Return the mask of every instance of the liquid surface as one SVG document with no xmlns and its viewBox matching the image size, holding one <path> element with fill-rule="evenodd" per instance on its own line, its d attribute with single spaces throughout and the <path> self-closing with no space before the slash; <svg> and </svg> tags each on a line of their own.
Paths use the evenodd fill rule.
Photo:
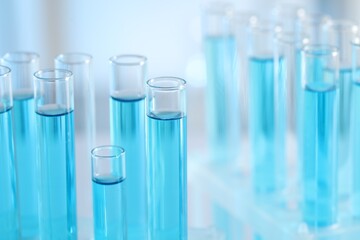
<svg viewBox="0 0 360 240">
<path fill-rule="evenodd" d="M 75 170 L 73 112 L 70 112 L 57 115 L 52 115 L 55 113 L 60 113 L 65 111 L 62 109 L 51 109 L 47 115 L 37 113 L 37 136 L 39 144 L 38 150 L 39 174 L 39 206 L 40 236 L 44 239 L 76 239 L 77 234 L 76 221 L 76 200 L 75 177 Z"/>
<path fill-rule="evenodd" d="M 110 98 L 111 118 L 111 143 L 123 147 L 126 152 L 126 174 L 127 178 L 126 183 L 127 186 L 126 191 L 127 212 L 128 238 L 129 240 L 146 239 L 147 231 L 147 210 L 146 187 L 146 175 L 145 142 L 146 138 L 145 133 L 145 98 L 133 99 L 124 99 Z"/>
<path fill-rule="evenodd" d="M 187 179 L 186 170 L 187 149 L 186 144 L 186 117 L 179 113 L 158 113 L 147 117 L 148 125 L 148 182 L 149 229 L 150 239 L 165 240 L 187 240 L 187 187 L 186 183 Z"/>
</svg>

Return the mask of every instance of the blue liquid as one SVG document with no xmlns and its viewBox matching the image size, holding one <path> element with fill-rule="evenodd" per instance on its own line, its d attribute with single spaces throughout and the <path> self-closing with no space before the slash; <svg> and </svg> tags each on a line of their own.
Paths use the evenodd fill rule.
<svg viewBox="0 0 360 240">
<path fill-rule="evenodd" d="M 124 185 L 126 183 L 121 179 L 110 177 L 103 177 L 97 178 L 92 180 L 93 190 L 93 194 L 94 224 L 95 240 L 126 240 L 126 216 L 124 197 L 124 193 L 126 189 Z"/>
<path fill-rule="evenodd" d="M 39 145 L 38 148 L 39 180 L 39 213 L 40 235 L 41 239 L 77 239 L 76 212 L 76 199 L 75 176 L 74 129 L 73 112 L 64 113 L 64 109 L 55 108 L 43 113 L 37 113 L 37 137 Z"/>
<path fill-rule="evenodd" d="M 126 182 L 127 186 L 126 191 L 127 213 L 128 239 L 147 239 L 147 210 L 146 187 L 146 173 L 145 144 L 146 137 L 145 134 L 145 98 L 143 98 L 132 100 L 124 100 L 113 98 L 110 99 L 111 115 L 111 140 L 112 144 L 120 146 L 124 148 L 126 152 L 126 172 L 127 178 Z"/>
<path fill-rule="evenodd" d="M 186 170 L 187 166 L 186 161 L 187 157 L 186 134 L 186 117 L 179 113 L 161 113 L 148 116 L 148 195 L 149 217 L 149 240 L 187 240 L 187 177 Z"/>
<path fill-rule="evenodd" d="M 352 158 L 352 174 L 353 198 L 352 200 L 353 216 L 359 219 L 360 217 L 360 176 L 359 172 L 360 166 L 360 148 L 358 144 L 360 143 L 360 123 L 359 125 L 360 117 L 360 109 L 358 105 L 360 98 L 360 82 L 352 82 L 352 104 L 351 108 L 352 112 L 351 133 L 351 143 L 353 144 L 351 148 L 352 149 L 351 154 L 352 152 L 351 160 Z"/>
<path fill-rule="evenodd" d="M 13 109 L 14 129 L 14 133 L 15 151 L 17 171 L 19 207 L 20 217 L 20 225 L 22 237 L 32 237 L 37 235 L 39 230 L 38 217 L 38 195 L 36 167 L 36 134 L 35 130 L 36 122 L 34 106 L 34 99 L 32 95 L 28 95 L 26 96 L 15 96 Z"/>
<path fill-rule="evenodd" d="M 18 214 L 17 210 L 16 189 L 15 171 L 14 160 L 14 156 L 13 135 L 12 128 L 11 109 L 4 112 L 0 112 L 0 181 L 0 238 L 2 239 L 17 240 L 19 232 L 18 231 Z"/>
<path fill-rule="evenodd" d="M 337 155 L 338 107 L 337 98 L 338 92 L 336 86 L 327 83 L 317 82 L 307 84 L 304 91 L 303 120 L 303 137 L 301 147 L 302 155 L 303 159 L 301 159 L 302 164 L 303 192 L 303 203 L 302 207 L 303 219 L 310 227 L 321 227 L 328 226 L 335 223 L 337 215 Z"/>
<path fill-rule="evenodd" d="M 219 163 L 226 163 L 235 160 L 239 156 L 240 142 L 240 107 L 238 82 L 236 76 L 236 64 L 235 60 L 236 54 L 236 42 L 234 36 L 207 36 L 204 43 L 207 68 L 207 95 L 208 129 L 212 161 Z"/>
<path fill-rule="evenodd" d="M 342 196 L 346 196 L 350 193 L 351 183 L 350 176 L 349 172 L 351 171 L 350 158 L 350 147 L 350 136 L 349 138 L 350 130 L 350 115 L 352 80 L 352 74 L 351 69 L 340 69 L 339 88 L 339 156 L 338 160 L 339 166 L 339 191 Z"/>
<path fill-rule="evenodd" d="M 280 87 L 277 95 L 275 90 L 274 67 L 274 62 L 273 58 L 256 58 L 252 57 L 249 64 L 250 70 L 250 129 L 252 164 L 253 184 L 255 192 L 260 193 L 271 193 L 279 189 L 284 186 L 285 162 L 284 156 L 285 152 L 285 137 L 286 121 L 285 105 L 286 95 L 281 93 Z M 283 78 L 283 69 L 280 69 L 279 86 Z M 284 67 L 282 59 L 280 63 L 280 68 Z"/>
</svg>

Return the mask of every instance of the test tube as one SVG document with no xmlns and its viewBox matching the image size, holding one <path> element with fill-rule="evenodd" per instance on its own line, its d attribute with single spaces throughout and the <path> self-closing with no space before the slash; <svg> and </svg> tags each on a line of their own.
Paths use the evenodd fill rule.
<svg viewBox="0 0 360 240">
<path fill-rule="evenodd" d="M 339 157 L 338 161 L 339 173 L 339 194 L 343 197 L 348 197 L 351 190 L 351 176 L 350 178 L 351 167 L 349 143 L 350 125 L 350 113 L 352 81 L 352 73 L 351 66 L 352 62 L 351 51 L 351 43 L 358 34 L 358 26 L 347 20 L 334 20 L 325 26 L 326 35 L 329 44 L 339 48 L 339 59 L 340 63 L 339 78 L 339 148 Z"/>
<path fill-rule="evenodd" d="M 248 38 L 250 24 L 258 19 L 255 14 L 251 12 L 238 12 L 240 11 L 234 13 L 233 19 L 232 19 L 235 31 L 236 40 L 237 48 L 236 46 L 237 52 L 236 61 L 237 63 L 238 73 L 239 93 L 240 118 L 241 128 L 241 133 L 243 137 L 248 138 L 248 129 L 249 125 L 248 120 L 248 114 L 249 110 L 248 108 L 249 102 L 249 98 L 248 94 L 249 90 L 248 67 L 248 56 L 249 36 Z"/>
<path fill-rule="evenodd" d="M 174 77 L 159 77 L 147 80 L 147 124 L 148 128 L 147 145 L 147 169 L 149 221 L 149 239 L 164 240 L 187 240 L 187 150 L 186 103 L 185 80 Z"/>
<path fill-rule="evenodd" d="M 360 171 L 359 173 L 360 165 L 360 149 L 357 144 L 360 142 L 360 127 L 359 123 L 360 119 L 360 110 L 358 105 L 360 98 L 360 38 L 355 38 L 352 44 L 352 85 L 351 89 L 352 93 L 351 110 L 350 147 L 351 147 L 350 158 L 352 166 L 352 169 L 349 173 L 352 179 L 351 203 L 352 207 L 352 214 L 355 219 L 360 219 Z"/>
<path fill-rule="evenodd" d="M 13 103 L 13 117 L 14 133 L 15 157 L 17 177 L 18 196 L 20 220 L 21 237 L 30 238 L 37 235 L 39 226 L 38 221 L 38 208 L 37 185 L 36 153 L 35 149 L 36 138 L 36 134 L 34 126 L 36 125 L 36 116 L 34 108 L 34 97 L 33 76 L 34 72 L 38 70 L 39 66 L 39 54 L 28 52 L 9 52 L 4 55 L 1 60 L 3 65 L 9 66 L 12 71 Z"/>
<path fill-rule="evenodd" d="M 203 16 L 203 42 L 206 60 L 207 78 L 206 95 L 207 105 L 207 119 L 210 155 L 212 162 L 222 165 L 226 165 L 233 163 L 239 155 L 240 143 L 240 130 L 241 126 L 240 119 L 239 82 L 237 77 L 236 50 L 236 40 L 234 32 L 232 28 L 232 5 L 227 3 L 215 2 L 206 6 Z"/>
<path fill-rule="evenodd" d="M 111 143 L 115 145 L 121 145 L 126 149 L 127 161 L 126 167 L 127 177 L 126 199 L 128 207 L 127 218 L 128 236 L 129 240 L 134 239 L 147 239 L 147 210 L 146 187 L 146 169 L 145 146 L 146 139 L 145 128 L 145 82 L 147 67 L 147 61 L 146 57 L 137 55 L 118 55 L 110 58 L 111 75 L 110 112 Z"/>
<path fill-rule="evenodd" d="M 14 152 L 12 121 L 12 109 L 13 105 L 10 69 L 4 66 L 0 66 L 0 144 L 0 191 L 1 195 L 0 202 L 0 235 L 2 239 L 16 240 L 19 238 L 18 217 L 15 171 Z"/>
<path fill-rule="evenodd" d="M 252 173 L 253 186 L 256 193 L 263 194 L 274 193 L 281 189 L 284 185 L 285 179 L 285 141 L 286 117 L 285 113 L 286 105 L 286 95 L 281 88 L 284 84 L 284 80 L 279 73 L 279 66 L 283 60 L 283 56 L 275 55 L 274 46 L 274 35 L 281 30 L 279 27 L 271 23 L 257 22 L 251 27 L 250 34 L 249 74 L 250 88 L 250 137 L 251 151 Z"/>
<path fill-rule="evenodd" d="M 91 158 L 90 153 L 92 148 L 95 146 L 95 128 L 96 124 L 95 119 L 95 107 L 94 84 L 92 70 L 92 56 L 85 53 L 67 53 L 58 55 L 55 59 L 55 68 L 68 70 L 73 73 L 74 89 L 75 92 L 74 97 L 74 114 L 76 150 L 75 149 L 76 163 L 77 189 L 81 189 L 81 193 L 77 198 L 77 205 L 81 204 L 81 208 L 78 208 L 78 216 L 91 218 L 91 213 L 87 210 L 92 208 L 91 193 L 91 182 L 88 180 L 91 179 L 91 162 L 87 160 Z"/>
<path fill-rule="evenodd" d="M 118 146 L 112 145 L 95 147 L 91 152 L 92 172 L 93 200 L 94 234 L 96 240 L 108 239 L 111 240 L 127 240 L 126 215 L 126 201 L 125 197 L 126 193 L 125 181 L 126 177 L 125 150 Z"/>
<path fill-rule="evenodd" d="M 39 217 L 40 239 L 77 239 L 76 208 L 75 149 L 73 110 L 74 109 L 73 86 L 73 76 L 71 72 L 67 70 L 57 69 L 39 70 L 34 74 L 35 94 L 35 105 L 37 129 L 37 156 L 39 187 L 38 186 L 39 202 Z"/>
<path fill-rule="evenodd" d="M 303 133 L 299 148 L 302 152 L 301 156 L 302 172 L 302 217 L 304 222 L 311 228 L 316 228 L 329 226 L 336 223 L 337 217 L 337 154 L 338 114 L 338 97 L 339 93 L 338 86 L 338 68 L 339 54 L 336 48 L 325 45 L 306 45 L 302 51 L 302 70 L 301 74 L 303 95 L 302 121 L 301 121 Z"/>
</svg>

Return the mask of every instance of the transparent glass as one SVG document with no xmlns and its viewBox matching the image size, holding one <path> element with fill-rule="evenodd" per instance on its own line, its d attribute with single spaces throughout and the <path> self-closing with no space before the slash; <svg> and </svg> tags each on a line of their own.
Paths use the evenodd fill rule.
<svg viewBox="0 0 360 240">
<path fill-rule="evenodd" d="M 242 136 L 247 138 L 249 122 L 248 124 L 248 116 L 249 108 L 248 110 L 249 102 L 249 98 L 248 94 L 249 90 L 248 67 L 248 57 L 249 35 L 249 29 L 251 22 L 257 21 L 257 18 L 254 13 L 250 12 L 235 12 L 232 20 L 234 25 L 236 41 L 237 57 L 238 76 L 239 92 L 240 110 L 240 114 L 241 132 Z"/>
<path fill-rule="evenodd" d="M 8 67 L 0 66 L 0 144 L 0 190 L 1 194 L 0 205 L 0 236 L 5 239 L 16 240 L 20 238 L 17 199 L 16 190 L 16 183 L 14 151 L 12 117 L 12 98 L 11 75 L 11 71 Z"/>
<path fill-rule="evenodd" d="M 112 145 L 95 147 L 91 152 L 93 197 L 94 233 L 95 239 L 109 239 L 126 240 L 127 238 L 126 206 L 125 189 L 126 170 L 125 155 L 125 150 L 120 147 Z"/>
<path fill-rule="evenodd" d="M 147 73 L 147 61 L 146 57 L 137 55 L 118 55 L 110 58 L 111 81 L 110 98 L 110 123 L 111 143 L 115 145 L 120 145 L 126 149 L 127 160 L 126 169 L 128 177 L 126 183 L 126 199 L 128 207 L 127 215 L 128 235 L 128 240 L 147 239 L 147 210 L 146 187 L 146 163 L 145 144 L 146 140 L 145 127 L 145 85 Z"/>
<path fill-rule="evenodd" d="M 76 208 L 75 145 L 73 109 L 74 109 L 73 88 L 73 76 L 71 72 L 67 70 L 53 69 L 37 71 L 34 75 L 35 79 L 35 105 L 37 129 L 37 161 L 39 185 L 38 184 L 39 208 L 40 239 L 77 239 Z"/>
<path fill-rule="evenodd" d="M 338 214 L 337 208 L 338 204 L 337 184 L 338 168 L 338 122 L 339 92 L 338 88 L 339 72 L 339 53 L 335 48 L 325 45 L 308 45 L 303 48 L 301 57 L 302 61 L 302 70 L 301 75 L 302 83 L 303 99 L 301 121 L 301 129 L 302 133 L 299 148 L 302 175 L 301 179 L 302 195 L 302 199 L 301 208 L 303 221 L 311 228 L 316 228 L 326 227 L 335 224 L 337 220 Z"/>
<path fill-rule="evenodd" d="M 300 17 L 306 13 L 305 9 L 303 6 L 293 3 L 285 2 L 281 2 L 283 3 L 278 4 L 272 9 L 271 13 L 272 21 L 277 24 L 281 25 L 285 32 L 295 32 L 296 26 L 298 21 Z"/>
<path fill-rule="evenodd" d="M 325 28 L 328 44 L 335 46 L 339 49 L 339 59 L 340 63 L 339 80 L 339 167 L 339 172 L 338 179 L 340 188 L 339 189 L 339 194 L 344 198 L 348 198 L 351 191 L 351 178 L 349 173 L 352 168 L 350 159 L 350 148 L 349 150 L 350 142 L 350 116 L 351 110 L 350 110 L 352 90 L 352 73 L 351 69 L 352 55 L 351 57 L 352 48 L 351 43 L 359 33 L 359 27 L 352 22 L 347 20 L 334 20 L 325 26 Z"/>
<path fill-rule="evenodd" d="M 296 30 L 297 46 L 300 52 L 304 44 L 322 44 L 326 43 L 326 38 L 324 34 L 324 26 L 331 22 L 331 18 L 326 15 L 318 13 L 313 13 L 305 12 L 300 15 L 297 24 Z"/>
<path fill-rule="evenodd" d="M 275 193 L 284 187 L 285 181 L 285 155 L 286 145 L 285 139 L 287 99 L 286 88 L 285 75 L 280 72 L 284 63 L 284 58 L 281 52 L 275 52 L 275 40 L 274 35 L 281 31 L 280 27 L 271 23 L 258 21 L 251 26 L 250 33 L 249 73 L 250 89 L 250 109 L 249 113 L 251 156 L 253 189 L 258 194 L 270 194 Z"/>
<path fill-rule="evenodd" d="M 149 235 L 149 239 L 166 240 L 170 239 L 177 240 L 187 240 L 187 138 L 186 115 L 186 94 L 185 87 L 186 83 L 183 79 L 172 77 L 160 77 L 148 80 L 147 85 L 147 126 L 148 130 L 147 135 L 147 177 L 148 187 L 147 191 L 149 216 L 148 223 Z"/>
<path fill-rule="evenodd" d="M 352 167 L 348 174 L 351 180 L 351 186 L 352 186 L 350 194 L 351 206 L 352 211 L 351 212 L 353 217 L 360 220 L 360 176 L 359 172 L 360 162 L 360 149 L 357 145 L 360 141 L 360 127 L 359 123 L 360 119 L 360 110 L 358 106 L 360 99 L 360 38 L 355 38 L 352 43 L 352 73 L 351 94 L 352 92 L 350 111 L 351 109 L 350 130 L 350 164 Z"/>
<path fill-rule="evenodd" d="M 36 117 L 34 109 L 34 91 L 33 76 L 34 72 L 38 70 L 39 66 L 39 54 L 28 52 L 9 52 L 2 57 L 1 62 L 12 69 L 12 79 L 14 103 L 13 110 L 14 140 L 15 148 L 18 195 L 21 235 L 25 238 L 33 237 L 38 235 L 38 207 L 37 184 L 36 153 L 35 149 L 36 139 L 36 135 L 34 126 L 36 125 Z"/>
<path fill-rule="evenodd" d="M 218 2 L 213 2 L 204 7 L 202 16 L 203 30 L 203 46 L 206 59 L 207 78 L 206 95 L 207 119 L 206 118 L 209 146 L 209 157 L 212 162 L 221 165 L 225 165 L 234 164 L 239 156 L 240 142 L 240 130 L 241 126 L 240 111 L 239 90 L 238 67 L 236 61 L 236 41 L 234 29 L 234 25 L 232 21 L 233 15 L 233 8 L 231 4 Z"/>
<path fill-rule="evenodd" d="M 91 55 L 84 53 L 73 53 L 59 54 L 54 60 L 55 64 L 55 68 L 68 70 L 72 72 L 73 76 L 74 94 L 74 107 L 75 139 L 77 147 L 75 152 L 76 156 L 77 182 L 77 189 L 81 189 L 82 194 L 78 195 L 77 202 L 78 210 L 78 216 L 81 217 L 91 218 L 92 214 L 87 210 L 92 208 L 91 194 L 91 183 L 89 180 L 91 177 L 91 163 L 87 160 L 91 158 L 90 152 L 95 145 L 96 128 L 95 107 L 95 98 L 93 72 L 93 59 Z"/>
</svg>

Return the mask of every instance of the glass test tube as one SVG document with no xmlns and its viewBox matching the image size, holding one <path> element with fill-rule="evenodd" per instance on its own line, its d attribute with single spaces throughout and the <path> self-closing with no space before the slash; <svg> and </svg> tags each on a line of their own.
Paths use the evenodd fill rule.
<svg viewBox="0 0 360 240">
<path fill-rule="evenodd" d="M 128 239 L 147 239 L 147 210 L 146 187 L 146 169 L 145 146 L 146 139 L 145 128 L 145 80 L 147 72 L 147 60 L 145 57 L 136 55 L 118 55 L 110 58 L 111 74 L 110 112 L 111 140 L 112 144 L 122 146 L 126 149 L 127 157 L 126 171 L 128 176 L 127 179 L 126 198 L 128 206 L 127 216 L 128 234 Z"/>
<path fill-rule="evenodd" d="M 161 77 L 152 79 L 147 82 L 147 124 L 148 128 L 147 145 L 147 165 L 149 221 L 149 240 L 187 240 L 187 143 L 186 110 L 186 95 L 185 86 L 186 82 L 182 79 L 173 77 Z"/>
<path fill-rule="evenodd" d="M 239 91 L 240 111 L 241 120 L 240 118 L 241 128 L 241 133 L 243 137 L 247 138 L 249 122 L 248 124 L 248 114 L 249 110 L 248 108 L 249 102 L 249 98 L 248 94 L 249 90 L 248 67 L 248 53 L 249 39 L 248 35 L 249 29 L 251 22 L 258 20 L 254 13 L 248 12 L 235 12 L 232 20 L 234 26 L 236 39 L 237 59 L 238 75 Z"/>
<path fill-rule="evenodd" d="M 125 197 L 126 193 L 125 183 L 126 175 L 125 152 L 123 148 L 112 145 L 95 147 L 91 152 L 93 197 L 94 233 L 94 239 L 99 240 L 105 239 L 110 240 L 127 240 L 126 215 L 126 201 Z"/>
<path fill-rule="evenodd" d="M 350 146 L 351 148 L 350 157 L 352 166 L 352 170 L 349 174 L 352 179 L 351 185 L 352 184 L 351 198 L 352 212 L 353 217 L 360 219 L 360 171 L 359 173 L 360 165 L 360 149 L 358 145 L 360 141 L 360 127 L 359 123 L 360 119 L 360 110 L 358 104 L 360 100 L 360 38 L 355 38 L 352 44 L 352 85 L 351 90 L 352 92 L 351 111 Z"/>
<path fill-rule="evenodd" d="M 203 15 L 203 41 L 206 60 L 207 76 L 207 88 L 206 96 L 207 104 L 207 121 L 211 160 L 215 163 L 222 164 L 234 162 L 239 155 L 240 143 L 240 129 L 241 125 L 240 120 L 239 83 L 237 78 L 236 55 L 236 40 L 232 28 L 231 18 L 232 14 L 232 6 L 226 3 L 220 3 L 219 2 L 208 5 Z"/>
<path fill-rule="evenodd" d="M 250 34 L 249 74 L 250 86 L 250 132 L 251 154 L 252 170 L 253 186 L 256 193 L 273 193 L 280 189 L 284 186 L 285 170 L 285 139 L 286 120 L 285 110 L 286 108 L 286 95 L 279 92 L 286 89 L 280 89 L 284 81 L 279 74 L 279 66 L 282 66 L 283 57 L 275 55 L 274 50 L 274 34 L 279 31 L 279 27 L 275 26 L 271 23 L 267 24 L 260 22 L 251 27 Z"/>
<path fill-rule="evenodd" d="M 303 221 L 312 228 L 324 227 L 336 223 L 337 217 L 337 149 L 338 117 L 338 65 L 339 55 L 337 49 L 324 45 L 306 45 L 302 51 L 302 71 L 301 75 L 303 92 L 303 103 L 301 127 L 303 133 L 299 148 L 302 151 L 300 160 L 302 165 L 302 213 Z"/>
<path fill-rule="evenodd" d="M 73 110 L 74 108 L 73 87 L 73 76 L 71 72 L 67 70 L 55 69 L 37 71 L 34 75 L 35 79 L 35 105 L 37 128 L 37 153 L 39 188 L 39 215 L 40 239 L 77 239 L 76 208 L 75 151 Z"/>
<path fill-rule="evenodd" d="M 349 196 L 351 188 L 351 176 L 350 178 L 351 167 L 349 142 L 350 126 L 350 113 L 352 82 L 352 75 L 351 66 L 352 62 L 351 51 L 351 43 L 358 34 L 358 27 L 350 21 L 344 20 L 334 20 L 325 26 L 325 31 L 329 44 L 338 48 L 339 52 L 340 69 L 339 74 L 339 154 L 338 162 L 339 172 L 339 194 L 343 196 Z"/>
<path fill-rule="evenodd" d="M 55 59 L 55 68 L 68 70 L 73 73 L 74 89 L 74 103 L 75 107 L 74 112 L 75 134 L 76 148 L 75 152 L 76 158 L 76 163 L 77 189 L 81 189 L 81 193 L 77 198 L 77 205 L 81 204 L 81 206 L 78 210 L 78 216 L 87 217 L 91 217 L 91 213 L 87 210 L 92 208 L 91 193 L 91 182 L 88 180 L 91 179 L 91 163 L 87 160 L 91 158 L 90 153 L 92 148 L 95 146 L 95 104 L 94 85 L 92 69 L 92 56 L 84 53 L 68 53 L 58 55 Z"/>
<path fill-rule="evenodd" d="M 12 72 L 13 104 L 13 116 L 14 134 L 15 154 L 17 178 L 18 195 L 20 222 L 21 236 L 25 238 L 33 237 L 37 235 L 39 226 L 38 221 L 37 170 L 36 165 L 36 134 L 34 126 L 36 125 L 36 116 L 34 106 L 34 95 L 33 76 L 34 72 L 38 70 L 39 66 L 39 54 L 28 52 L 11 52 L 5 54 L 1 60 L 3 65 L 10 67 Z"/>
<path fill-rule="evenodd" d="M 16 181 L 14 155 L 13 133 L 12 124 L 12 109 L 13 105 L 10 69 L 4 66 L 0 66 L 0 144 L 0 191 L 1 195 L 0 202 L 0 235 L 2 239 L 17 240 L 19 237 L 18 216 L 16 189 Z"/>
</svg>

